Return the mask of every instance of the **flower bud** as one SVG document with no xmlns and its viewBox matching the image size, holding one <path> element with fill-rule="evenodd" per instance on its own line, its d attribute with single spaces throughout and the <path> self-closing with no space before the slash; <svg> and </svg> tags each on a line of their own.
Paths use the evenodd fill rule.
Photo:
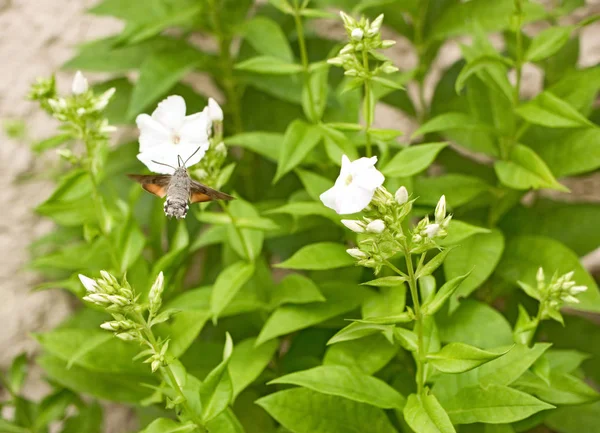
<svg viewBox="0 0 600 433">
<path fill-rule="evenodd" d="M 574 286 L 569 289 L 569 293 L 572 295 L 576 295 L 584 292 L 589 288 L 586 286 Z"/>
<path fill-rule="evenodd" d="M 367 256 L 364 252 L 357 248 L 350 248 L 352 249 L 347 249 L 346 252 L 354 258 L 357 259 L 362 259 L 367 258 Z"/>
<path fill-rule="evenodd" d="M 422 234 L 427 236 L 430 239 L 436 236 L 440 230 L 440 225 L 436 223 L 432 224 L 430 224 L 425 227 Z"/>
<path fill-rule="evenodd" d="M 564 302 L 573 303 L 579 303 L 580 301 L 575 297 L 571 295 L 568 294 L 564 296 L 563 295 L 562 299 Z"/>
<path fill-rule="evenodd" d="M 386 64 L 381 67 L 381 69 L 382 71 L 387 74 L 391 74 L 397 72 L 399 69 L 396 67 L 390 64 Z"/>
<path fill-rule="evenodd" d="M 124 333 L 119 333 L 115 334 L 116 337 L 124 341 L 132 341 L 136 340 L 136 336 L 134 334 L 127 332 L 122 332 Z"/>
<path fill-rule="evenodd" d="M 213 98 L 209 98 L 208 103 L 208 115 L 211 121 L 214 122 L 222 122 L 223 120 L 223 112 L 220 106 Z"/>
<path fill-rule="evenodd" d="M 225 144 L 221 141 L 215 148 L 215 152 L 217 155 L 226 156 L 227 154 L 227 149 Z"/>
<path fill-rule="evenodd" d="M 110 101 L 116 90 L 114 87 L 113 87 L 104 92 L 97 100 L 97 102 L 93 105 L 94 110 L 99 111 L 103 110 L 108 104 Z"/>
<path fill-rule="evenodd" d="M 371 233 L 382 233 L 385 229 L 385 223 L 381 219 L 377 219 L 372 221 L 366 226 L 366 230 Z"/>
<path fill-rule="evenodd" d="M 116 331 L 120 329 L 119 322 L 117 321 L 108 321 L 110 322 L 105 322 L 100 325 L 101 328 L 110 331 Z"/>
<path fill-rule="evenodd" d="M 162 295 L 164 288 L 164 276 L 162 270 L 157 277 L 152 287 L 151 288 L 148 296 L 150 305 L 150 311 L 155 312 L 159 309 L 162 302 Z"/>
<path fill-rule="evenodd" d="M 412 238 L 412 241 L 415 243 L 420 243 L 422 240 L 422 236 L 418 234 L 414 234 Z"/>
<path fill-rule="evenodd" d="M 396 41 L 392 40 L 383 40 L 381 44 L 381 48 L 384 49 L 390 48 L 396 44 Z"/>
<path fill-rule="evenodd" d="M 362 40 L 364 36 L 364 32 L 362 29 L 358 28 L 354 28 L 351 33 L 351 36 L 354 41 L 358 41 L 357 42 Z"/>
<path fill-rule="evenodd" d="M 78 277 L 88 293 L 96 293 L 98 290 L 98 286 L 96 282 L 92 279 L 84 275 L 80 274 L 79 273 Z"/>
<path fill-rule="evenodd" d="M 79 95 L 84 93 L 88 91 L 89 85 L 88 87 L 88 82 L 81 72 L 82 71 L 77 71 L 74 77 L 72 84 L 72 93 L 75 95 Z"/>
<path fill-rule="evenodd" d="M 355 69 L 350 69 L 346 71 L 345 72 L 344 74 L 348 76 L 353 76 L 353 77 L 358 75 L 358 71 Z"/>
<path fill-rule="evenodd" d="M 355 25 L 356 23 L 356 21 L 351 17 L 342 11 L 340 11 L 340 15 L 346 27 L 351 27 Z"/>
<path fill-rule="evenodd" d="M 349 229 L 356 233 L 364 233 L 365 229 L 365 227 L 363 223 L 357 220 L 348 220 L 344 219 L 340 221 Z"/>
<path fill-rule="evenodd" d="M 335 57 L 327 60 L 327 63 L 331 65 L 338 66 L 342 66 L 344 62 L 344 60 L 340 57 Z"/>
<path fill-rule="evenodd" d="M 545 277 L 544 272 L 542 267 L 539 267 L 536 276 L 537 286 L 538 284 L 538 289 L 542 289 L 545 283 Z"/>
<path fill-rule="evenodd" d="M 435 210 L 435 220 L 437 224 L 441 224 L 445 218 L 446 214 L 446 202 L 445 195 L 442 195 L 438 202 L 438 203 Z"/>
<path fill-rule="evenodd" d="M 407 189 L 403 186 L 402 186 L 396 191 L 395 195 L 395 199 L 397 203 L 401 205 L 405 204 L 408 200 L 408 193 Z"/>
<path fill-rule="evenodd" d="M 369 32 L 371 32 L 375 34 L 379 32 L 381 28 L 384 16 L 384 14 L 380 14 L 371 24 L 369 28 Z"/>
<path fill-rule="evenodd" d="M 348 54 L 354 51 L 354 47 L 350 44 L 346 44 L 340 51 L 340 54 L 343 55 Z"/>
</svg>

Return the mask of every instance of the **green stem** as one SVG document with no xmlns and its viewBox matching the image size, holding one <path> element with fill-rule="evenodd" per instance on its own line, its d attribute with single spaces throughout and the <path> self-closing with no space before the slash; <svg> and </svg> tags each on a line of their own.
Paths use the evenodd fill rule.
<svg viewBox="0 0 600 433">
<path fill-rule="evenodd" d="M 423 29 L 428 7 L 428 0 L 423 0 L 414 24 L 414 43 L 418 58 L 418 64 L 417 68 L 418 74 L 418 88 L 419 110 L 418 117 L 420 123 L 424 123 L 427 119 L 428 111 L 425 98 L 424 73 L 422 77 L 421 72 L 424 68 L 423 61 L 424 53 L 426 50 L 426 46 L 423 42 Z"/>
<path fill-rule="evenodd" d="M 543 299 L 542 298 L 538 307 L 538 311 L 536 316 L 534 320 L 535 324 L 534 328 L 530 330 L 526 343 L 528 347 L 531 343 L 536 333 L 542 318 L 545 300 Z"/>
<path fill-rule="evenodd" d="M 368 54 L 367 50 L 363 50 L 362 53 L 364 70 L 368 75 L 364 81 L 364 88 L 365 98 L 364 102 L 363 113 L 365 120 L 365 126 L 364 130 L 366 139 L 366 157 L 372 157 L 372 146 L 370 134 L 370 129 L 373 121 L 374 113 L 374 106 L 372 100 L 371 84 Z"/>
<path fill-rule="evenodd" d="M 516 24 L 517 25 L 516 32 L 516 57 L 515 61 L 516 79 L 516 83 L 514 91 L 514 106 L 518 105 L 520 100 L 520 92 L 522 76 L 523 52 L 523 44 L 521 27 L 522 25 L 522 7 L 521 0 L 514 0 L 515 8 L 515 13 L 517 21 Z"/>
<path fill-rule="evenodd" d="M 239 239 L 245 254 L 249 261 L 253 259 L 250 253 L 250 250 L 246 242 L 242 232 L 240 228 L 237 223 L 235 216 L 231 212 L 228 205 L 222 201 L 219 201 L 220 205 L 223 210 L 229 217 Z"/>
<path fill-rule="evenodd" d="M 177 381 L 174 373 L 169 364 L 160 368 L 164 381 L 170 384 L 173 389 L 182 399 L 182 405 L 188 415 L 196 425 L 201 433 L 207 433 L 208 431 L 204 426 L 201 419 L 198 416 L 191 408 L 188 403 L 187 399 Z M 136 311 L 134 315 L 138 323 L 142 326 L 142 330 L 152 348 L 155 353 L 159 352 L 160 348 L 154 335 L 146 320 L 140 312 Z"/>
<path fill-rule="evenodd" d="M 423 329 L 423 319 L 417 287 L 417 279 L 416 281 L 411 255 L 407 248 L 405 248 L 405 258 L 409 277 L 408 281 L 414 306 L 415 318 L 416 322 L 415 326 L 417 334 L 418 344 L 416 357 L 417 369 L 416 377 L 417 387 L 417 391 L 419 395 L 423 395 L 425 380 L 425 359 Z"/>
<path fill-rule="evenodd" d="M 314 97 L 310 83 L 310 78 L 309 63 L 302 19 L 297 8 L 294 15 L 295 23 L 303 69 L 304 85 L 306 89 L 309 100 L 311 118 L 318 121 L 315 109 Z"/>
</svg>

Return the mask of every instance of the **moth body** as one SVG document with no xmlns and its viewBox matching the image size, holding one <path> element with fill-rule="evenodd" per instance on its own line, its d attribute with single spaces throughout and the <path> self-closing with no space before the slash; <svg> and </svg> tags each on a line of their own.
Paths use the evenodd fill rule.
<svg viewBox="0 0 600 433">
<path fill-rule="evenodd" d="M 165 215 L 169 217 L 181 218 L 185 218 L 186 215 L 189 208 L 188 202 L 190 198 L 191 184 L 191 180 L 185 168 L 184 167 L 180 167 L 175 170 L 169 181 L 166 192 L 166 198 L 164 206 Z"/>
</svg>

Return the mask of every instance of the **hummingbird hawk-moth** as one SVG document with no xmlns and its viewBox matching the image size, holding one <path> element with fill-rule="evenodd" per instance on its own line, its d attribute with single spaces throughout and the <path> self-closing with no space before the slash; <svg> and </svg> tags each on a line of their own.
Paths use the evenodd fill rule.
<svg viewBox="0 0 600 433">
<path fill-rule="evenodd" d="M 146 175 L 128 174 L 128 177 L 140 183 L 143 189 L 161 198 L 167 197 L 164 204 L 165 216 L 174 217 L 178 219 L 185 217 L 189 208 L 189 203 L 207 202 L 213 200 L 232 200 L 234 197 L 206 186 L 192 179 L 188 174 L 185 163 L 179 155 L 178 160 L 179 167 L 176 168 L 153 160 L 153 162 L 173 168 L 175 172 L 171 175 Z"/>
</svg>

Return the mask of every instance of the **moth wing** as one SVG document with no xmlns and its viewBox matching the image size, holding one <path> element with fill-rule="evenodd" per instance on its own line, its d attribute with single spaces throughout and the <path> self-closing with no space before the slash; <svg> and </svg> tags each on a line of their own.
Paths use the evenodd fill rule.
<svg viewBox="0 0 600 433">
<path fill-rule="evenodd" d="M 222 192 L 216 190 L 202 184 L 194 180 L 191 180 L 190 199 L 191 203 L 205 202 L 213 200 L 231 200 L 235 198 Z"/>
<path fill-rule="evenodd" d="M 167 187 L 169 183 L 172 176 L 170 175 L 142 175 L 128 174 L 128 177 L 137 182 L 141 184 L 142 188 L 151 193 L 161 198 L 165 197 L 167 193 Z"/>
</svg>

